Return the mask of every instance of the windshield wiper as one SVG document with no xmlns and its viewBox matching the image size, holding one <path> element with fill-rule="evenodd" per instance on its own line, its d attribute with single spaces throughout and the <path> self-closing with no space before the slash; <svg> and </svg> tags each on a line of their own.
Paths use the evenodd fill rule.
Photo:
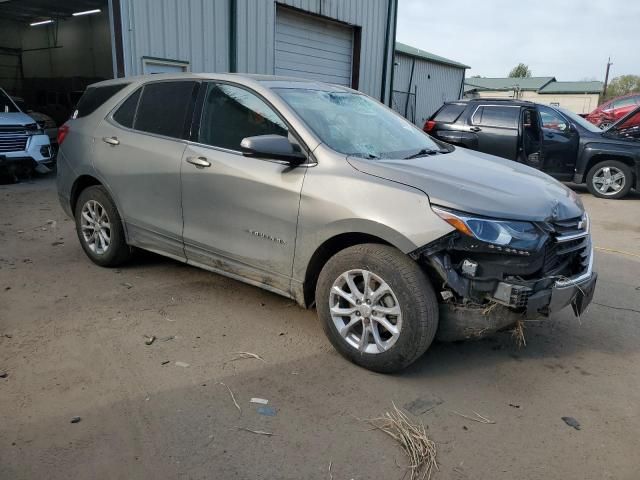
<svg viewBox="0 0 640 480">
<path fill-rule="evenodd" d="M 403 158 L 404 159 L 412 159 L 434 154 L 443 153 L 443 151 L 442 150 L 430 149 L 422 149 L 416 153 Z"/>
</svg>

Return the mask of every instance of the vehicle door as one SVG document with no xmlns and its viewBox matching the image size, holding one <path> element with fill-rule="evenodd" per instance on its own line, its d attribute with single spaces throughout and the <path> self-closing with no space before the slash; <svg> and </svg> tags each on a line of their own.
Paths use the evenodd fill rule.
<svg viewBox="0 0 640 480">
<path fill-rule="evenodd" d="M 246 137 L 273 134 L 294 138 L 291 129 L 279 114 L 260 96 L 248 88 L 223 82 L 209 82 L 202 93 L 194 129 L 196 135 L 185 151 L 181 167 L 185 254 L 190 263 L 226 271 L 258 284 L 288 293 L 293 262 L 300 195 L 306 167 L 293 168 L 285 161 L 242 156 L 240 149 L 241 140 Z"/>
<path fill-rule="evenodd" d="M 512 105 L 478 105 L 469 120 L 468 130 L 475 133 L 477 137 L 477 150 L 511 160 L 516 160 L 518 151 L 519 135 L 518 127 L 520 116 L 520 106 Z"/>
<path fill-rule="evenodd" d="M 198 83 L 193 81 L 161 81 L 146 84 L 133 93 L 102 122 L 96 131 L 94 164 L 110 190 L 126 225 L 129 241 L 134 245 L 151 250 L 157 250 L 175 257 L 185 259 L 182 241 L 182 217 L 180 187 L 180 166 L 186 143 L 186 132 L 190 124 Z"/>
<path fill-rule="evenodd" d="M 579 133 L 561 113 L 550 107 L 538 105 L 538 110 L 541 122 L 543 135 L 542 142 L 542 155 L 541 170 L 561 180 L 570 180 L 573 176 L 574 171 L 577 159 L 579 143 Z"/>
</svg>

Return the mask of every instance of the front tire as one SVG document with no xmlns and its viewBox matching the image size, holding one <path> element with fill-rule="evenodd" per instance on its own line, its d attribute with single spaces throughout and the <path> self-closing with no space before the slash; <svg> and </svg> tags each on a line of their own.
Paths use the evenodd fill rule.
<svg viewBox="0 0 640 480">
<path fill-rule="evenodd" d="M 120 217 L 113 201 L 104 187 L 98 185 L 87 188 L 81 192 L 76 205 L 75 216 L 77 234 L 83 249 L 89 258 L 98 265 L 105 267 L 116 267 L 127 261 L 131 255 L 131 249 L 126 243 L 123 226 Z"/>
<path fill-rule="evenodd" d="M 332 344 L 344 357 L 361 366 L 374 371 L 388 373 L 403 369 L 419 358 L 433 342 L 438 325 L 438 306 L 436 296 L 429 280 L 417 263 L 391 246 L 375 244 L 363 244 L 347 248 L 334 255 L 325 265 L 320 274 L 315 292 L 317 311 L 325 332 Z"/>
<path fill-rule="evenodd" d="M 632 187 L 633 179 L 633 175 L 629 166 L 619 161 L 613 160 L 605 160 L 593 166 L 588 172 L 586 181 L 588 190 L 595 196 L 600 198 L 619 199 L 627 195 Z"/>
</svg>

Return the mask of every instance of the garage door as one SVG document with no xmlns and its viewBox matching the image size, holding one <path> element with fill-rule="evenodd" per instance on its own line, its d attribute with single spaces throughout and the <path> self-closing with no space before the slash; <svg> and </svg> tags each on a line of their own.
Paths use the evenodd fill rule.
<svg viewBox="0 0 640 480">
<path fill-rule="evenodd" d="M 336 23 L 278 8 L 276 19 L 275 52 L 275 74 L 279 75 L 299 77 L 347 86 L 351 86 L 353 43 L 353 29 Z"/>
</svg>

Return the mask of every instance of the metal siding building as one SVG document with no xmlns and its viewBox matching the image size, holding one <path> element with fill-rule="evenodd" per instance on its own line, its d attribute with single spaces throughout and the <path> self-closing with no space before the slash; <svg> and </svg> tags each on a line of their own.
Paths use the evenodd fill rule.
<svg viewBox="0 0 640 480">
<path fill-rule="evenodd" d="M 392 108 L 421 127 L 428 118 L 445 102 L 460 99 L 462 96 L 466 69 L 471 67 L 397 42 L 395 52 L 393 92 Z"/>
<path fill-rule="evenodd" d="M 322 79 L 350 85 L 388 103 L 392 72 L 392 54 L 394 46 L 397 0 L 222 0 L 110 0 L 114 22 L 114 70 L 120 75 L 133 75 L 173 68 L 199 72 L 286 73 L 293 76 Z M 293 45 L 299 32 L 308 34 L 308 38 L 298 38 L 297 45 Z M 353 66 L 348 79 L 346 62 Z M 285 48 L 277 48 L 285 43 L 291 43 Z M 315 46 L 317 55 L 311 57 Z"/>
</svg>

